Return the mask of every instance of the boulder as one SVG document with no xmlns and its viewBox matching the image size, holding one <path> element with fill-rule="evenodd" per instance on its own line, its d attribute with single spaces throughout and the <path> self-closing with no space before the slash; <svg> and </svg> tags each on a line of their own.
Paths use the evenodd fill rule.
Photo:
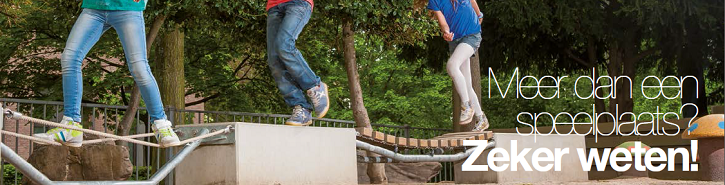
<svg viewBox="0 0 725 185">
<path fill-rule="evenodd" d="M 27 161 L 50 179 L 56 181 L 122 181 L 127 179 L 132 175 L 133 167 L 129 157 L 129 152 L 126 147 L 103 143 L 104 144 L 96 144 L 84 145 L 78 148 L 63 146 L 41 145 L 37 145 Z M 23 178 L 23 184 L 31 184 L 27 178 Z"/>
<path fill-rule="evenodd" d="M 431 179 L 440 173 L 442 166 L 439 162 L 422 162 L 418 163 L 385 163 L 385 173 L 388 179 L 388 183 L 427 183 Z M 358 163 L 358 173 L 358 184 L 370 184 L 370 180 L 366 173 L 367 167 L 367 163 Z M 365 153 L 358 151 L 359 156 Z"/>
</svg>

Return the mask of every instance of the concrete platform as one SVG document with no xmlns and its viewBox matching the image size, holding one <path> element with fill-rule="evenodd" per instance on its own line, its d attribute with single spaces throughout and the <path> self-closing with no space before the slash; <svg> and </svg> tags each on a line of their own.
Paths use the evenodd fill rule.
<svg viewBox="0 0 725 185">
<path fill-rule="evenodd" d="M 216 123 L 218 124 L 191 125 L 191 127 L 213 125 L 235 125 L 235 144 L 201 146 L 193 152 L 176 168 L 174 178 L 176 183 L 182 185 L 202 185 L 271 184 L 357 184 L 357 172 L 355 142 L 355 129 L 339 128 L 299 127 L 277 125 L 242 123 Z"/>
<path fill-rule="evenodd" d="M 553 135 L 547 136 L 537 136 L 535 144 L 533 136 L 522 136 L 516 133 L 495 133 L 493 138 L 496 142 L 496 148 L 500 148 L 505 149 L 511 156 L 511 141 L 516 139 L 517 143 L 518 153 L 524 148 L 532 148 L 524 157 L 533 171 L 524 171 L 522 164 L 517 164 L 517 171 L 513 171 L 510 165 L 505 171 L 497 172 L 491 170 L 487 171 L 462 171 L 461 168 L 462 161 L 455 164 L 455 182 L 459 184 L 507 183 L 527 183 L 554 182 L 569 182 L 584 181 L 588 180 L 588 173 L 581 169 L 581 165 L 576 152 L 576 148 L 585 148 L 585 137 L 576 135 L 564 136 Z M 562 156 L 561 171 L 556 171 L 552 168 L 550 171 L 542 172 L 536 171 L 533 166 L 532 161 L 532 153 L 539 148 L 548 148 L 553 152 L 555 148 L 569 148 L 569 153 Z M 473 165 L 482 165 L 487 164 L 486 158 L 491 150 L 485 150 Z M 552 163 L 541 163 L 543 165 Z M 508 161 L 504 164 L 510 164 Z"/>
</svg>

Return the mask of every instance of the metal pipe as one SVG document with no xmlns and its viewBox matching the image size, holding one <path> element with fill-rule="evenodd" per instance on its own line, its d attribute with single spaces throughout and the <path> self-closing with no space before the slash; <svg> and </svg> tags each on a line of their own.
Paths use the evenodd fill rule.
<svg viewBox="0 0 725 185">
<path fill-rule="evenodd" d="M 149 180 L 143 181 L 62 181 L 54 182 L 47 178 L 47 177 L 24 160 L 4 144 L 0 143 L 2 152 L 3 159 L 5 159 L 12 164 L 26 176 L 33 181 L 43 185 L 121 185 L 156 185 L 174 169 L 187 156 L 200 145 L 202 140 L 197 140 L 182 149 L 175 157 L 156 172 Z M 203 134 L 209 133 L 209 129 L 202 129 L 200 133 Z"/>
<path fill-rule="evenodd" d="M 16 169 L 22 173 L 32 181 L 42 185 L 50 185 L 54 183 L 44 175 L 30 164 L 17 154 L 11 149 L 2 143 L 0 141 L 0 156 L 5 160 L 13 165 Z"/>
<path fill-rule="evenodd" d="M 202 140 L 199 140 L 195 141 L 190 145 L 186 147 L 181 151 L 177 154 L 177 156 L 162 167 L 151 179 L 153 181 L 157 183 L 159 182 L 173 170 L 177 165 L 181 163 L 186 156 L 188 155 L 196 148 L 200 145 Z M 205 128 L 200 131 L 200 135 L 203 135 L 209 133 L 209 130 Z"/>
<path fill-rule="evenodd" d="M 0 103 L 0 130 L 3 130 L 4 120 L 5 118 L 4 113 L 5 115 L 5 110 L 2 105 L 2 103 Z"/>
<path fill-rule="evenodd" d="M 462 160 L 470 156 L 477 147 L 472 148 L 460 153 L 448 155 L 409 155 L 399 154 L 393 151 L 377 146 L 373 145 L 360 141 L 356 141 L 356 147 L 365 150 L 378 154 L 391 159 L 398 162 L 454 162 Z M 485 149 L 493 148 L 495 145 L 495 141 L 489 141 Z M 372 161 L 371 158 L 367 160 Z"/>
<path fill-rule="evenodd" d="M 357 162 L 360 163 L 395 163 L 395 161 L 390 158 L 384 157 L 374 157 L 362 156 L 358 155 L 357 158 Z"/>
</svg>

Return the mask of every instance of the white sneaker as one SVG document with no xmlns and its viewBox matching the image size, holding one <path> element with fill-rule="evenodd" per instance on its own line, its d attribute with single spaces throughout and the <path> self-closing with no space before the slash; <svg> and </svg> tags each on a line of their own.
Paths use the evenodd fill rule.
<svg viewBox="0 0 725 185">
<path fill-rule="evenodd" d="M 478 132 L 482 132 L 489 128 L 489 123 L 487 118 L 484 113 L 481 115 L 477 115 L 476 118 L 477 121 L 474 129 L 473 130 L 473 131 Z"/>
<path fill-rule="evenodd" d="M 470 102 L 465 102 L 461 103 L 463 104 L 461 109 L 459 125 L 465 125 L 471 123 L 473 119 L 474 115 L 474 113 L 473 109 L 470 105 Z"/>
<path fill-rule="evenodd" d="M 155 120 L 153 126 L 152 124 L 152 129 L 155 134 L 155 136 L 157 140 L 161 146 L 173 146 L 179 143 L 180 143 L 180 141 L 177 135 L 174 131 L 172 127 L 172 123 L 170 121 L 166 120 Z"/>
<path fill-rule="evenodd" d="M 45 133 L 34 134 L 33 137 L 34 137 L 51 141 L 56 141 L 64 145 L 75 147 L 81 147 L 83 139 L 83 132 L 75 130 L 62 128 L 55 128 L 50 130 Z M 64 116 L 61 122 L 61 124 L 69 125 L 77 128 L 82 129 L 82 125 L 78 122 L 73 121 L 73 119 L 69 117 Z"/>
</svg>

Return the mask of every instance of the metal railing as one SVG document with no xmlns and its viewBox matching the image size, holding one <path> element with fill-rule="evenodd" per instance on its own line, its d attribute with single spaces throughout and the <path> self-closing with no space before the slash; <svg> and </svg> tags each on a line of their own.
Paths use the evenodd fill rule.
<svg viewBox="0 0 725 185">
<path fill-rule="evenodd" d="M 267 124 L 283 124 L 290 115 L 220 111 L 188 110 L 179 110 L 169 108 L 165 109 L 169 118 L 174 118 L 179 115 L 184 124 L 200 124 L 222 122 L 245 122 Z M 117 134 L 118 125 L 126 114 L 126 106 L 82 103 L 81 113 L 83 120 L 84 127 L 94 130 Z M 0 98 L 0 102 L 3 106 L 32 117 L 54 121 L 62 119 L 63 102 L 4 98 Z M 152 155 L 152 153 L 160 153 L 162 149 L 155 148 L 128 143 L 130 158 L 134 168 L 133 174 L 129 179 L 143 180 L 153 174 L 152 166 L 160 167 L 160 155 Z M 452 129 L 414 127 L 406 125 L 387 125 L 374 123 L 371 126 L 378 131 L 399 137 L 408 137 L 426 139 L 452 132 Z M 5 130 L 28 135 L 48 131 L 49 127 L 15 120 L 5 120 Z M 34 143 L 10 136 L 2 135 L 2 142 L 26 159 L 33 151 Z M 150 120 L 145 107 L 139 107 L 135 114 L 130 134 L 139 134 L 152 132 L 148 124 Z M 356 124 L 352 121 L 331 119 L 320 119 L 314 118 L 312 126 L 323 127 L 354 128 Z M 443 166 L 439 174 L 429 182 L 454 181 L 452 162 L 441 162 Z M 431 151 L 417 150 L 400 151 L 405 154 L 427 154 Z M 0 184 L 19 184 L 19 182 L 3 182 L 3 178 L 0 178 Z M 4 172 L 5 165 L 0 165 L 0 172 Z M 16 180 L 21 174 L 16 171 L 14 175 Z M 169 160 L 172 155 L 162 156 Z M 145 142 L 151 139 L 146 137 Z"/>
</svg>

